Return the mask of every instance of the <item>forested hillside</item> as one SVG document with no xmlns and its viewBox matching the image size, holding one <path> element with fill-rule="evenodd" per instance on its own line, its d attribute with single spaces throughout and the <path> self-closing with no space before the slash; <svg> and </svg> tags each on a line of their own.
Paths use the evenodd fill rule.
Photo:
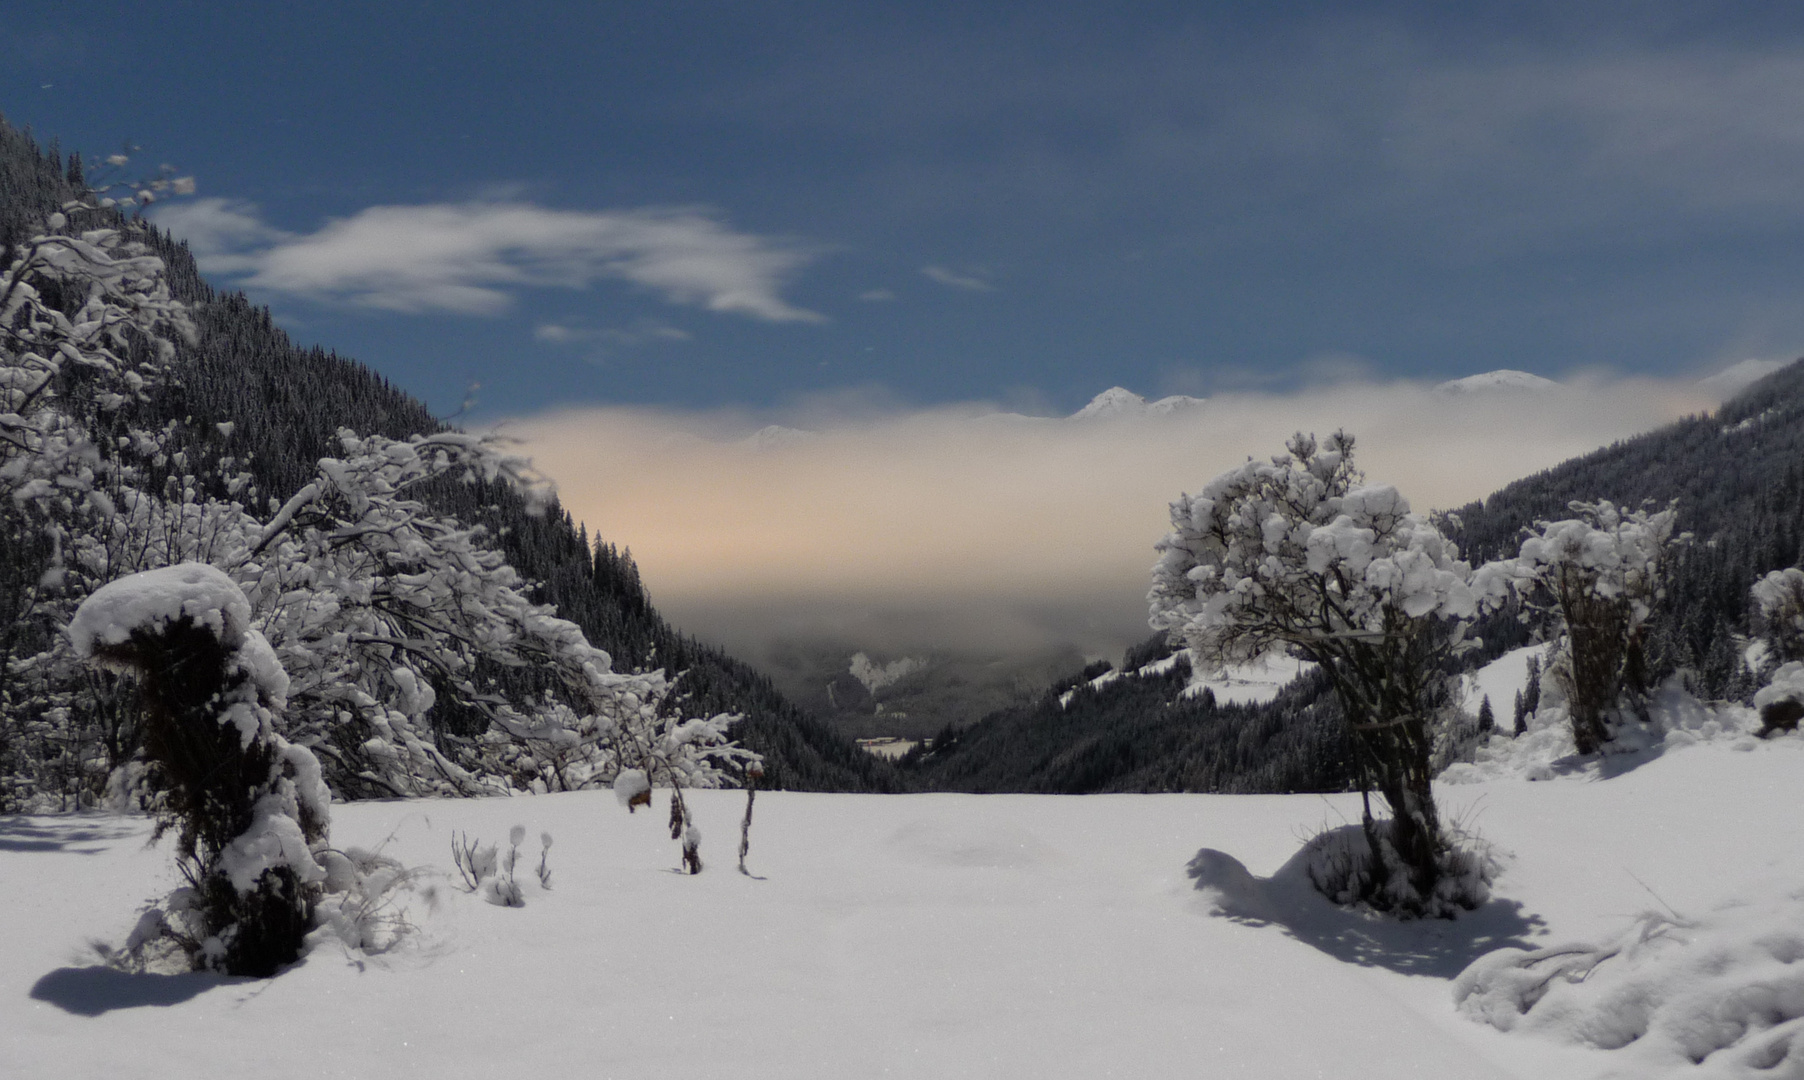
<svg viewBox="0 0 1804 1080">
<path fill-rule="evenodd" d="M 1676 546 L 1663 598 L 1651 622 L 1650 665 L 1655 679 L 1683 668 L 1703 696 L 1744 701 L 1756 688 L 1742 660 L 1751 629 L 1750 586 L 1765 573 L 1804 562 L 1804 366 L 1803 360 L 1764 378 L 1711 415 L 1693 417 L 1530 476 L 1459 510 L 1447 523 L 1471 564 L 1515 555 L 1523 530 L 1537 520 L 1567 517 L 1569 502 L 1606 499 L 1623 506 L 1676 503 L 1679 529 L 1692 534 Z M 1105 670 L 1100 664 L 1061 681 L 1032 705 L 996 712 L 964 731 L 947 731 L 903 760 L 917 784 L 942 790 L 1064 792 L 1183 790 L 1220 792 L 1338 790 L 1352 782 L 1337 706 L 1325 680 L 1304 678 L 1266 705 L 1227 706 L 1183 696 L 1185 666 L 1136 675 L 1171 650 L 1156 638 L 1129 652 L 1118 677 L 1092 685 Z M 1512 604 L 1476 624 L 1482 645 L 1459 658 L 1458 670 L 1470 669 L 1531 640 L 1531 628 Z"/>
<path fill-rule="evenodd" d="M 149 227 L 133 233 L 164 265 L 168 291 L 186 310 L 193 333 L 171 335 L 175 355 L 140 399 L 91 412 L 87 421 L 114 433 L 139 433 L 102 481 L 117 485 L 129 471 L 136 485 L 197 514 L 266 515 L 318 484 L 321 459 L 353 458 L 341 428 L 379 442 L 358 445 L 377 457 L 420 437 L 455 435 L 419 402 L 362 365 L 319 349 L 298 346 L 242 294 L 217 292 L 202 280 L 187 248 Z M 552 606 L 609 655 L 615 671 L 661 669 L 677 680 L 666 709 L 693 716 L 739 713 L 730 733 L 741 745 L 763 756 L 767 785 L 804 790 L 895 790 L 895 770 L 782 699 L 765 677 L 671 628 L 656 612 L 629 556 L 584 534 L 557 504 L 531 505 L 532 497 L 491 476 L 473 484 L 419 455 L 426 472 L 409 480 L 425 522 L 460 522 L 480 529 L 457 542 L 493 545 L 522 579 L 530 600 Z M 17 671 L 1 684 L 14 697 L 0 721 L 0 773 L 13 777 L 7 791 L 91 798 L 125 748 L 111 744 L 103 755 L 83 739 L 116 742 L 121 724 L 100 719 L 112 706 L 70 702 L 37 709 L 22 704 L 28 682 Z M 62 206 L 86 190 L 80 162 L 43 149 L 0 118 L 0 267 L 22 258 L 28 242 Z M 423 705 L 432 740 L 480 740 L 491 716 L 512 706 L 489 697 L 546 697 L 555 688 L 531 663 L 478 663 L 473 678 L 489 689 L 462 702 L 441 685 L 436 708 Z M 40 594 L 47 561 L 63 557 L 41 530 L 10 520 L 0 555 L 0 583 L 23 611 Z M 9 670 L 44 651 L 49 623 L 15 620 L 4 633 Z M 81 403 L 89 393 L 78 370 L 60 371 L 55 384 L 64 401 Z M 124 222 L 116 212 L 82 212 L 80 227 L 113 229 Z M 391 794 L 380 786 L 339 783 L 341 795 Z M 46 304 L 69 307 L 80 297 L 45 295 Z M 353 738 L 341 748 L 353 760 L 363 743 Z M 105 730 L 84 730 L 77 713 Z"/>
<path fill-rule="evenodd" d="M 1750 587 L 1762 574 L 1804 562 L 1804 360 L 1765 377 L 1712 414 L 1692 417 L 1639 437 L 1620 442 L 1504 487 L 1483 501 L 1458 508 L 1456 538 L 1473 564 L 1514 553 L 1520 531 L 1537 519 L 1564 516 L 1569 501 L 1604 499 L 1626 506 L 1675 503 L 1678 529 L 1692 535 L 1678 550 L 1657 626 L 1662 663 L 1695 671 L 1703 691 L 1711 696 L 1740 699 L 1754 691 L 1741 664 L 1741 650 L 1750 629 Z"/>
<path fill-rule="evenodd" d="M 1159 665 L 1171 648 L 1155 638 L 1130 652 L 1121 676 L 1093 686 L 1100 664 L 1052 685 L 1042 698 L 1027 706 L 1002 710 L 963 730 L 949 730 L 911 752 L 902 762 L 927 786 L 950 791 L 1064 793 L 1200 791 L 1226 793 L 1345 790 L 1353 781 L 1338 708 L 1324 678 L 1306 675 L 1267 705 L 1218 704 L 1212 695 L 1182 696 L 1191 671 L 1181 656 Z M 1155 668 L 1146 675 L 1127 674 L 1145 667 Z"/>
</svg>

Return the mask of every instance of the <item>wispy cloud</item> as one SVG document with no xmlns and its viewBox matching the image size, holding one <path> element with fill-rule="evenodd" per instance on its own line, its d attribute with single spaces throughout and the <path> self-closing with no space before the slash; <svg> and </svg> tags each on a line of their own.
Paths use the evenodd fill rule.
<svg viewBox="0 0 1804 1080">
<path fill-rule="evenodd" d="M 586 342 L 603 342 L 619 346 L 634 347 L 650 343 L 687 341 L 693 337 L 689 332 L 654 320 L 642 320 L 628 327 L 593 328 L 563 323 L 543 323 L 535 326 L 533 335 L 536 340 L 552 344 L 568 344 Z"/>
<path fill-rule="evenodd" d="M 156 224 L 190 245 L 202 272 L 235 276 L 256 272 L 259 253 L 294 238 L 291 234 L 272 228 L 262 220 L 258 207 L 253 203 L 216 197 L 208 197 L 156 205 L 151 214 Z"/>
<path fill-rule="evenodd" d="M 304 235 L 271 229 L 250 204 L 210 198 L 158 212 L 157 223 L 191 242 L 206 271 L 233 276 L 252 289 L 411 313 L 441 311 L 490 316 L 510 309 L 519 290 L 544 287 L 583 289 L 605 280 L 627 281 L 672 302 L 772 322 L 822 322 L 822 314 L 792 305 L 781 296 L 785 283 L 816 254 L 801 246 L 735 230 L 707 211 L 681 208 L 645 208 L 605 211 L 555 210 L 515 201 L 371 207 Z"/>
<path fill-rule="evenodd" d="M 1711 405 L 1715 394 L 1688 381 L 1570 380 L 1557 393 L 1448 395 L 1423 384 L 1342 381 L 1292 393 L 1223 395 L 1181 410 L 1083 422 L 1023 416 L 977 405 L 919 410 L 871 408 L 871 400 L 849 400 L 838 412 L 817 401 L 780 413 L 687 414 L 638 409 L 569 410 L 514 422 L 540 467 L 559 482 L 563 503 L 595 533 L 632 549 L 658 602 L 684 629 L 753 653 L 774 640 L 834 637 L 868 648 L 964 647 L 978 650 L 1065 644 L 1104 654 L 1145 636 L 1144 596 L 1154 543 L 1167 529 L 1168 501 L 1250 456 L 1277 453 L 1291 431 L 1347 428 L 1359 437 L 1361 463 L 1371 478 L 1397 483 L 1420 509 L 1461 505 L 1523 475 Z M 814 438 L 773 440 L 747 437 L 772 422 L 814 430 Z"/>
<path fill-rule="evenodd" d="M 872 302 L 879 302 L 892 301 L 896 299 L 896 295 L 892 290 L 881 288 L 861 292 L 858 298 L 863 301 Z"/>
<path fill-rule="evenodd" d="M 958 272 L 938 265 L 930 265 L 922 268 L 921 273 L 933 281 L 950 287 L 972 291 L 987 292 L 992 291 L 996 288 L 981 271 Z"/>
</svg>

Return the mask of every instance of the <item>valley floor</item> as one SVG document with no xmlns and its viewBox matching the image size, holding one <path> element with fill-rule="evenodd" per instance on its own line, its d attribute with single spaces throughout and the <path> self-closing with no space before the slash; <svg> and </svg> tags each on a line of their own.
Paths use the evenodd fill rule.
<svg viewBox="0 0 1804 1080">
<path fill-rule="evenodd" d="M 1200 847 L 1230 852 L 1255 875 L 1272 875 L 1313 832 L 1358 818 L 1357 796 L 856 796 L 767 793 L 758 797 L 747 878 L 733 869 L 742 793 L 693 793 L 708 870 L 684 877 L 661 815 L 626 815 L 609 792 L 494 800 L 365 803 L 334 806 L 333 843 L 374 848 L 427 871 L 404 903 L 413 933 L 375 957 L 327 943 L 273 981 L 121 974 L 94 965 L 89 939 L 123 940 L 141 905 L 174 885 L 168 840 L 149 848 L 146 821 L 99 815 L 0 819 L 0 1077 L 731 1077 L 1534 1078 L 1650 1075 L 1649 1059 L 1494 1030 L 1455 1010 L 1450 979 L 1489 949 L 1618 936 L 1647 908 L 1701 914 L 1740 897 L 1796 894 L 1804 882 L 1804 740 L 1767 743 L 1718 741 L 1624 761 L 1622 775 L 1493 780 L 1441 788 L 1446 809 L 1511 855 L 1492 905 L 1454 922 L 1383 924 L 1321 906 L 1283 923 L 1219 917 L 1185 872 Z M 523 825 L 524 908 L 495 907 L 456 887 L 450 852 L 453 831 L 503 843 L 513 825 Z M 541 831 L 552 834 L 550 892 L 524 866 L 538 859 Z M 1707 1063 L 1672 1075 L 1738 1075 Z"/>
</svg>

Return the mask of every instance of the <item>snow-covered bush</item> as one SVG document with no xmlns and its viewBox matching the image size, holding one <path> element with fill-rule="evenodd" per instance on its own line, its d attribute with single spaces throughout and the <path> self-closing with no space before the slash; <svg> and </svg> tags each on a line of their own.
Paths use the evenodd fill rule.
<svg viewBox="0 0 1804 1080">
<path fill-rule="evenodd" d="M 1771 658 L 1781 664 L 1804 661 L 1804 569 L 1794 567 L 1771 572 L 1755 583 L 1751 590 L 1764 640 Z"/>
<path fill-rule="evenodd" d="M 1625 512 L 1608 501 L 1572 502 L 1569 508 L 1578 516 L 1557 521 L 1537 521 L 1515 558 L 1487 564 L 1478 571 L 1477 584 L 1486 591 L 1514 588 L 1529 611 L 1542 613 L 1560 642 L 1549 660 L 1549 674 L 1563 692 L 1578 753 L 1598 752 L 1610 739 L 1625 707 L 1644 713 L 1646 696 L 1652 689 L 1646 649 L 1648 621 L 1662 593 L 1676 514 L 1675 510 Z"/>
<path fill-rule="evenodd" d="M 525 903 L 523 891 L 516 876 L 520 854 L 520 846 L 525 840 L 525 826 L 517 825 L 510 830 L 509 849 L 506 854 L 501 854 L 496 844 L 482 845 L 479 841 L 453 834 L 452 845 L 454 864 L 467 891 L 477 893 L 490 903 L 505 907 L 522 907 Z M 551 875 L 548 859 L 552 840 L 549 831 L 541 834 L 541 855 L 535 872 L 542 888 L 549 891 Z"/>
<path fill-rule="evenodd" d="M 1442 827 L 1445 843 L 1437 855 L 1438 873 L 1434 892 L 1424 899 L 1409 893 L 1411 878 L 1386 833 L 1390 822 L 1380 822 L 1380 848 L 1373 855 L 1363 828 L 1344 827 L 1322 831 L 1308 842 L 1299 854 L 1313 888 L 1335 903 L 1345 905 L 1365 903 L 1379 910 L 1398 910 L 1425 917 L 1449 918 L 1488 902 L 1492 883 L 1501 869 L 1492 845 L 1451 825 Z"/>
<path fill-rule="evenodd" d="M 285 704 L 289 681 L 264 637 L 250 625 L 250 606 L 236 584 L 214 567 L 190 563 L 125 577 L 94 592 L 79 609 L 68 632 L 77 655 L 137 671 L 144 685 L 147 715 L 144 740 L 150 785 L 161 794 L 162 825 L 176 827 L 178 863 L 189 885 L 166 902 L 163 928 L 197 967 L 265 977 L 298 957 L 326 871 L 316 857 L 325 848 L 330 800 L 315 755 L 278 734 L 274 717 Z"/>
<path fill-rule="evenodd" d="M 1793 661 L 1784 665 L 1775 672 L 1771 681 L 1756 693 L 1753 703 L 1761 718 L 1761 736 L 1769 736 L 1778 732 L 1798 730 L 1800 720 L 1804 718 L 1804 662 Z"/>
<path fill-rule="evenodd" d="M 435 886 L 428 884 L 421 888 L 420 873 L 376 849 L 327 849 L 318 859 L 328 872 L 314 914 L 314 928 L 306 940 L 309 951 L 325 940 L 336 941 L 341 947 L 373 955 L 389 951 L 416 929 L 406 916 L 405 903 L 408 894 L 416 892 L 431 903 Z"/>
<path fill-rule="evenodd" d="M 1315 662 L 1328 674 L 1343 709 L 1365 789 L 1377 789 L 1391 809 L 1391 821 L 1382 828 L 1368 808 L 1363 822 L 1370 858 L 1359 899 L 1406 914 L 1422 914 L 1434 907 L 1448 849 L 1431 791 L 1433 734 L 1446 700 L 1442 661 L 1462 645 L 1464 632 L 1480 605 L 1456 546 L 1389 485 L 1363 485 L 1352 460 L 1353 437 L 1339 431 L 1322 442 L 1299 434 L 1287 444 L 1288 454 L 1246 464 L 1217 476 L 1197 494 L 1171 503 L 1172 532 L 1160 542 L 1149 601 L 1151 625 L 1183 643 L 1196 670 L 1211 671 L 1281 653 Z"/>
</svg>

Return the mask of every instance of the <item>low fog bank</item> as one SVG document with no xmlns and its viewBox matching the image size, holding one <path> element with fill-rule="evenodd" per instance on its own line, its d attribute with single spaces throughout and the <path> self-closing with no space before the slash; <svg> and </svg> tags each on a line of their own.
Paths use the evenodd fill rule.
<svg viewBox="0 0 1804 1080">
<path fill-rule="evenodd" d="M 1144 602 L 1154 544 L 1168 529 L 1167 503 L 1248 457 L 1276 454 L 1292 431 L 1352 431 L 1367 478 L 1396 484 L 1418 509 L 1456 507 L 1542 468 L 1716 405 L 1734 384 L 1634 378 L 1576 380 L 1532 390 L 1502 388 L 1460 393 L 1413 383 L 1338 385 L 1283 394 L 1235 394 L 1148 408 L 1129 396 L 1122 408 L 1074 418 L 1027 417 L 974 405 L 913 410 L 815 403 L 784 414 L 687 413 L 631 408 L 573 408 L 507 424 L 590 533 L 633 551 L 656 604 L 681 628 L 757 663 L 776 642 L 834 643 L 892 656 L 938 649 L 1000 656 L 1071 649 L 1111 658 L 1147 635 Z"/>
</svg>

